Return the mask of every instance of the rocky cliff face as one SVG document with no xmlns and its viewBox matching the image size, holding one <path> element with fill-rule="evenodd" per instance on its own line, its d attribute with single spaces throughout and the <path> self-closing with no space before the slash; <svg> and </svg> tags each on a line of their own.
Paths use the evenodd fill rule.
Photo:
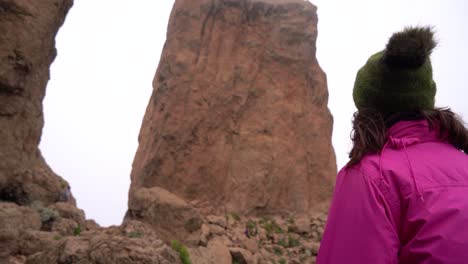
<svg viewBox="0 0 468 264">
<path fill-rule="evenodd" d="M 92 221 L 86 221 L 83 211 L 77 209 L 67 182 L 53 172 L 45 162 L 38 148 L 43 125 L 42 102 L 49 77 L 49 67 L 56 55 L 55 44 L 55 36 L 73 2 L 72 0 L 43 0 L 39 1 L 19 0 L 0 0 L 0 263 L 11 264 L 96 263 L 163 263 L 167 264 L 181 263 L 178 254 L 165 245 L 154 232 L 151 227 L 142 223 L 129 221 L 120 227 L 105 229 L 100 228 Z"/>
<path fill-rule="evenodd" d="M 317 31 L 316 7 L 307 1 L 297 0 L 202 0 L 198 1 L 176 0 L 168 27 L 167 39 L 153 84 L 154 89 L 144 119 L 139 138 L 139 147 L 135 158 L 131 177 L 132 183 L 129 198 L 129 216 L 142 209 L 133 207 L 140 191 L 158 186 L 176 194 L 204 212 L 218 213 L 235 212 L 243 214 L 308 214 L 322 205 L 330 198 L 336 169 L 334 153 L 331 144 L 332 118 L 327 107 L 327 91 L 325 75 L 319 66 L 315 56 Z"/>
<path fill-rule="evenodd" d="M 56 55 L 55 44 L 55 35 L 64 20 L 66 13 L 72 4 L 72 0 L 46 1 L 0 0 L 0 131 L 0 200 L 14 202 L 20 204 L 28 204 L 34 201 L 41 201 L 47 204 L 61 200 L 74 201 L 67 189 L 68 185 L 65 181 L 53 173 L 44 161 L 38 147 L 43 125 L 42 101 L 49 78 L 49 67 Z"/>
</svg>

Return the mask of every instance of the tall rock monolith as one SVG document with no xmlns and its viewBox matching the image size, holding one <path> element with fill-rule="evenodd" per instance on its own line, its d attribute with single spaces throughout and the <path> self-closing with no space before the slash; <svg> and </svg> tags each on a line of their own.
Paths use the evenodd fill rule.
<svg viewBox="0 0 468 264">
<path fill-rule="evenodd" d="M 272 214 L 306 214 L 326 204 L 331 195 L 336 166 L 334 153 L 331 143 L 332 117 L 327 107 L 328 95 L 325 75 L 316 59 L 317 20 L 316 7 L 308 1 L 298 0 L 176 0 L 169 21 L 167 38 L 153 83 L 153 92 L 145 114 L 139 137 L 139 145 L 133 165 L 128 216 L 138 218 L 143 209 L 133 210 L 140 203 L 135 200 L 140 191 L 157 187 L 165 189 L 189 202 L 194 207 L 211 213 Z"/>
</svg>

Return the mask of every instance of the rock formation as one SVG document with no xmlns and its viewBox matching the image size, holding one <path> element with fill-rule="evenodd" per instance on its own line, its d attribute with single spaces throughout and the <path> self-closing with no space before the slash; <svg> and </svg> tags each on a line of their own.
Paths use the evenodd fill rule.
<svg viewBox="0 0 468 264">
<path fill-rule="evenodd" d="M 63 200 L 75 203 L 68 190 L 68 184 L 61 178 L 53 173 L 44 160 L 38 148 L 43 126 L 42 102 L 49 77 L 49 67 L 56 55 L 55 44 L 55 35 L 64 20 L 66 13 L 72 4 L 72 0 L 45 1 L 0 0 L 0 123 L 0 199 L 21 204 L 28 204 L 34 201 L 41 201 L 47 204 Z"/>
<path fill-rule="evenodd" d="M 120 227 L 115 227 L 106 229 L 100 228 L 91 220 L 86 220 L 82 210 L 77 209 L 68 183 L 53 172 L 45 162 L 38 148 L 43 125 L 42 102 L 49 77 L 49 67 L 56 55 L 55 44 L 55 36 L 73 2 L 72 0 L 46 0 L 36 1 L 14 0 L 0 0 L 0 263 L 11 264 L 98 263 L 109 264 L 142 263 L 166 264 L 181 263 L 178 254 L 162 242 L 150 226 L 140 222 L 129 221 Z"/>
<path fill-rule="evenodd" d="M 29 206 L 20 206 L 16 204 L 0 201 L 0 263 L 13 264 L 38 264 L 77 263 L 90 264 L 94 263 L 111 264 L 145 263 L 164 264 L 180 264 L 179 255 L 161 241 L 149 225 L 139 222 L 130 221 L 119 227 L 113 227 L 105 229 L 99 228 L 90 221 L 85 221 L 82 211 L 77 209 L 69 203 L 57 203 L 49 207 L 36 204 Z"/>
<path fill-rule="evenodd" d="M 330 198 L 336 169 L 334 153 L 331 144 L 332 118 L 327 106 L 328 95 L 325 76 L 315 57 L 317 30 L 316 7 L 307 1 L 297 0 L 177 0 L 172 11 L 167 34 L 167 39 L 153 83 L 153 92 L 145 114 L 139 138 L 139 147 L 133 164 L 128 219 L 140 219 L 134 213 L 135 200 L 140 189 L 163 188 L 184 199 L 203 212 L 223 214 L 230 212 L 255 215 L 272 214 L 307 214 L 323 205 Z"/>
</svg>

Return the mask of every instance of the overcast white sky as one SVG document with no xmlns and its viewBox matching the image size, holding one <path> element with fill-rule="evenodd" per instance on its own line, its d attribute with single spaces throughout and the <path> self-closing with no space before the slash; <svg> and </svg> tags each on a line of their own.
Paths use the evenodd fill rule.
<svg viewBox="0 0 468 264">
<path fill-rule="evenodd" d="M 152 90 L 151 84 L 165 39 L 166 27 L 173 0 L 77 0 L 57 37 L 58 55 L 51 69 L 51 77 L 44 102 L 45 124 L 40 147 L 49 165 L 60 175 L 70 182 L 79 207 L 85 210 L 87 217 L 94 219 L 103 226 L 120 224 L 127 207 L 127 196 L 130 180 L 131 165 L 137 146 L 137 139 L 144 112 Z M 333 140 L 339 168 L 345 164 L 350 146 L 351 115 L 355 110 L 351 95 L 355 74 L 371 54 L 384 48 L 391 33 L 401 30 L 405 25 L 435 25 L 441 45 L 433 54 L 434 77 L 438 85 L 437 106 L 448 106 L 468 119 L 467 89 L 468 77 L 468 15 L 468 5 L 465 0 L 313 0 L 319 9 L 318 59 L 327 76 L 330 96 L 329 106 L 334 116 L 334 129 Z"/>
</svg>

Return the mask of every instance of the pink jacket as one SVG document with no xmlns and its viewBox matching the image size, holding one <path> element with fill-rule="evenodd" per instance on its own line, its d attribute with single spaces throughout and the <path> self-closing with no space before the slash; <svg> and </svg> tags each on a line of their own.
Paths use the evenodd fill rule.
<svg viewBox="0 0 468 264">
<path fill-rule="evenodd" d="M 338 175 L 332 204 L 317 260 L 318 264 L 468 264 L 468 155 L 458 150 L 439 137 L 438 132 L 430 129 L 426 121 L 400 121 L 389 129 L 389 139 L 380 154 L 366 155 L 359 164 L 342 169 Z"/>
</svg>

